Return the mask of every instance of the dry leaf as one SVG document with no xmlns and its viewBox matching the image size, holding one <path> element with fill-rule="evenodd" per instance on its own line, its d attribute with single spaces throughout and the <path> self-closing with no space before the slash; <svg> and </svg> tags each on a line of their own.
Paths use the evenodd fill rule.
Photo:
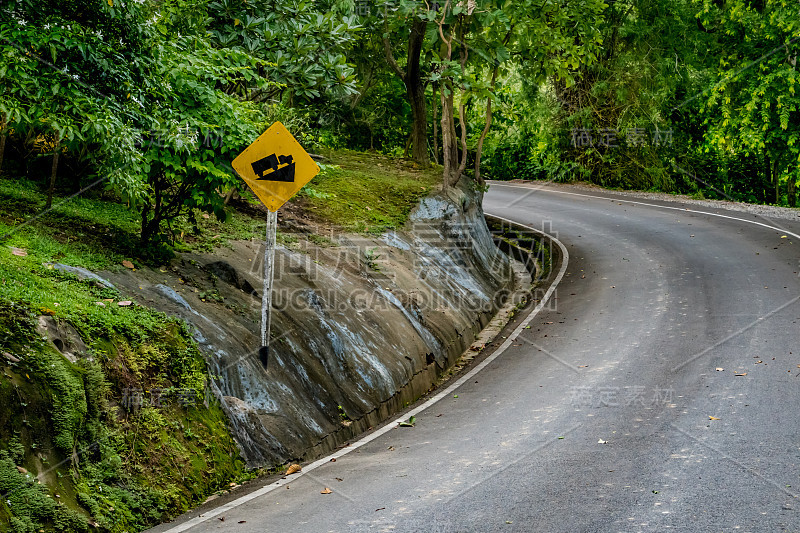
<svg viewBox="0 0 800 533">
<path fill-rule="evenodd" d="M 748 374 L 745 372 L 741 372 L 743 373 L 735 373 L 735 376 L 745 376 Z"/>
<path fill-rule="evenodd" d="M 130 301 L 120 301 L 119 303 L 118 301 L 118 306 L 124 307 L 132 305 L 132 302 Z"/>
<path fill-rule="evenodd" d="M 320 493 L 323 494 L 331 494 L 333 491 L 329 488 L 325 487 Z"/>
<path fill-rule="evenodd" d="M 290 475 L 295 473 L 301 471 L 301 466 L 297 464 L 292 464 L 287 468 L 286 475 Z"/>
<path fill-rule="evenodd" d="M 602 439 L 599 439 L 598 442 L 598 444 L 605 444 L 608 442 Z"/>
<path fill-rule="evenodd" d="M 11 250 L 12 254 L 16 256 L 24 257 L 28 255 L 27 251 L 23 249 L 12 247 Z"/>
<path fill-rule="evenodd" d="M 710 415 L 709 414 L 709 419 L 712 420 L 719 420 L 721 419 Z"/>
<path fill-rule="evenodd" d="M 715 370 L 719 372 L 724 371 L 724 368 L 720 367 L 716 367 L 716 369 Z"/>
<path fill-rule="evenodd" d="M 129 269 L 133 269 L 135 268 L 133 263 L 127 260 L 125 260 L 121 262 L 123 266 Z"/>
</svg>

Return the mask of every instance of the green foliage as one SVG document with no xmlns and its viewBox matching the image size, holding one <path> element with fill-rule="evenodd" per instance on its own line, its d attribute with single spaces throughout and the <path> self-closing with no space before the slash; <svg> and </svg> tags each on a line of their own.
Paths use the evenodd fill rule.
<svg viewBox="0 0 800 533">
<path fill-rule="evenodd" d="M 346 53 L 353 44 L 353 37 L 359 26 L 354 16 L 344 16 L 336 10 L 330 10 L 324 2 L 297 2 L 266 0 L 216 0 L 208 3 L 209 15 L 213 18 L 209 30 L 216 45 L 222 48 L 245 51 L 249 54 L 266 60 L 261 75 L 275 83 L 248 96 L 263 100 L 286 96 L 307 101 L 327 95 L 337 98 L 355 95 L 355 79 L 352 66 L 347 64 Z"/>
<path fill-rule="evenodd" d="M 314 214 L 349 231 L 377 233 L 404 226 L 411 210 L 432 188 L 440 178 L 435 169 L 418 170 L 410 163 L 384 156 L 362 155 L 346 151 L 326 152 L 333 164 L 324 166 L 324 170 L 313 182 L 313 193 L 300 195 L 303 202 Z"/>
<path fill-rule="evenodd" d="M 768 0 L 757 4 L 741 1 L 728 2 L 722 8 L 708 1 L 703 2 L 699 18 L 706 27 L 713 27 L 717 35 L 718 62 L 713 69 L 718 81 L 702 94 L 702 108 L 708 128 L 704 150 L 724 154 L 734 152 L 745 158 L 756 156 L 776 191 L 771 200 L 777 203 L 781 200 L 780 185 L 786 182 L 789 204 L 795 205 L 795 185 L 800 175 L 800 77 L 797 70 L 797 60 L 800 53 L 800 19 L 797 6 L 786 2 Z"/>
<path fill-rule="evenodd" d="M 0 455 L 0 493 L 4 494 L 4 500 L 0 506 L 5 507 L 10 515 L 9 531 L 30 533 L 38 531 L 45 526 L 56 531 L 67 533 L 89 532 L 88 522 L 86 517 L 59 503 L 49 494 L 46 487 L 35 482 L 31 473 L 22 474 L 7 453 L 3 451 Z"/>
</svg>

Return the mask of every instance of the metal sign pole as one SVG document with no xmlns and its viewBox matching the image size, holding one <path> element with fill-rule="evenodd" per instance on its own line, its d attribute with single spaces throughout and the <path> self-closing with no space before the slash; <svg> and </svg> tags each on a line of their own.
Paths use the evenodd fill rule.
<svg viewBox="0 0 800 533">
<path fill-rule="evenodd" d="M 267 219 L 264 258 L 264 272 L 262 302 L 261 316 L 262 320 L 261 335 L 261 347 L 259 351 L 259 357 L 266 370 L 269 358 L 269 348 L 271 317 L 271 309 L 272 289 L 274 277 L 274 259 L 276 242 L 277 224 L 277 211 L 269 211 Z"/>
</svg>

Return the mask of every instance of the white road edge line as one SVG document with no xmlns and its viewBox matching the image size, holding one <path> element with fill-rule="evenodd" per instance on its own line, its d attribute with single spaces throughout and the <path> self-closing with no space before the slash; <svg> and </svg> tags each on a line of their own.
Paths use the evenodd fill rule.
<svg viewBox="0 0 800 533">
<path fill-rule="evenodd" d="M 452 393 L 466 382 L 470 380 L 487 366 L 500 356 L 525 329 L 544 307 L 547 303 L 565 274 L 569 260 L 569 255 L 566 247 L 556 238 L 540 230 L 504 218 L 493 214 L 494 217 L 546 236 L 558 245 L 562 254 L 561 266 L 555 279 L 546 292 L 544 296 L 531 313 L 521 322 L 496 351 L 447 388 L 392 422 L 388 423 L 380 429 L 348 446 L 326 457 L 320 459 L 304 467 L 297 475 L 277 481 L 223 505 L 167 530 L 163 533 L 179 533 L 185 531 L 210 519 L 266 494 L 300 478 L 305 473 L 310 472 L 363 446 L 396 428 L 399 423 L 424 411 Z"/>
<path fill-rule="evenodd" d="M 518 185 L 501 183 L 493 180 L 490 185 L 496 185 L 505 187 L 518 188 L 528 190 L 538 190 L 560 194 L 570 195 L 605 200 L 614 201 L 665 209 L 696 213 L 744 222 L 768 228 L 796 238 L 800 241 L 800 235 L 778 227 L 746 219 L 710 212 L 678 207 L 667 206 L 611 197 L 605 197 L 587 194 L 562 191 L 551 189 L 531 187 L 527 187 Z"/>
</svg>

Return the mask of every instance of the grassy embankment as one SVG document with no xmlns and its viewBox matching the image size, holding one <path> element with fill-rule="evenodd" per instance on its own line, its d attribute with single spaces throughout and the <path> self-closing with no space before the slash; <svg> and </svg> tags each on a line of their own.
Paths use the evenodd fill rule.
<svg viewBox="0 0 800 533">
<path fill-rule="evenodd" d="M 127 296 L 92 281 L 81 281 L 50 266 L 55 262 L 96 270 L 124 268 L 122 262 L 146 263 L 148 258 L 136 257 L 138 221 L 134 212 L 104 194 L 87 194 L 71 200 L 55 198 L 54 209 L 42 215 L 45 200 L 39 184 L 13 177 L 0 180 L 0 236 L 7 235 L 0 244 L 0 423 L 0 530 L 17 532 L 52 531 L 135 531 L 183 511 L 230 484 L 252 476 L 238 456 L 221 408 L 206 389 L 207 369 L 201 355 L 183 323 L 144 307 L 123 304 Z M 325 154 L 330 160 L 324 170 L 292 204 L 314 220 L 359 232 L 379 233 L 387 228 L 403 225 L 411 208 L 438 182 L 437 170 L 419 172 L 407 163 L 375 155 L 338 152 Z M 174 251 L 209 251 L 234 239 L 261 238 L 264 224 L 256 209 L 230 210 L 226 223 L 197 216 L 194 224 L 185 218 L 172 224 L 177 238 L 170 243 Z M 72 363 L 36 330 L 43 317 L 74 329 L 85 344 L 87 354 Z M 281 233 L 280 240 L 287 244 L 315 236 Z"/>
</svg>

